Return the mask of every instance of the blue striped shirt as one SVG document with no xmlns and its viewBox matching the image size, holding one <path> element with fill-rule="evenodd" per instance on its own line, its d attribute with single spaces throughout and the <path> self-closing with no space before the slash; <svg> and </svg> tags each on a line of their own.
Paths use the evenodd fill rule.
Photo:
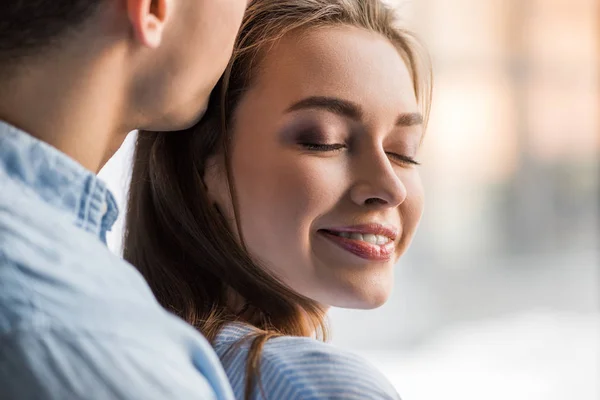
<svg viewBox="0 0 600 400">
<path fill-rule="evenodd" d="M 392 400 L 398 400 L 399 396 L 393 387 L 379 371 L 359 356 L 341 350 L 331 345 L 310 338 L 285 336 L 271 339 L 266 342 L 261 355 L 260 380 L 264 393 L 257 384 L 253 390 L 252 399 L 275 400 Z M 213 345 L 225 369 L 237 399 L 244 399 L 246 373 L 246 363 L 250 342 L 242 339 L 253 332 L 252 328 L 241 324 L 229 324 L 219 333 Z M 240 343 L 238 348 L 235 343 Z"/>
</svg>

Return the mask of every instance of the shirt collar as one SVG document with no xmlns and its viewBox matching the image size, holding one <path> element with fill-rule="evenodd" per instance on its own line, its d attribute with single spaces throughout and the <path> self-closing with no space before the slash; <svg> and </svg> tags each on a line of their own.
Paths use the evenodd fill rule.
<svg viewBox="0 0 600 400">
<path fill-rule="evenodd" d="M 106 186 L 96 175 L 63 153 L 53 147 L 6 123 L 0 121 L 0 171 L 10 179 L 24 186 L 40 197 L 44 202 L 64 211 L 73 217 L 74 224 L 85 230 L 98 236 L 106 244 L 106 234 L 112 227 L 118 216 L 118 207 L 115 199 Z"/>
</svg>

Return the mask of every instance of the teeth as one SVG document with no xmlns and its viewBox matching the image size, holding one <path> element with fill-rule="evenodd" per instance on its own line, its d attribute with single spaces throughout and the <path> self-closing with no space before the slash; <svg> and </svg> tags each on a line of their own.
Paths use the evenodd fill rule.
<svg viewBox="0 0 600 400">
<path fill-rule="evenodd" d="M 351 233 L 350 238 L 350 239 L 355 240 L 364 241 L 363 236 L 362 234 L 353 232 L 355 233 Z"/>
<path fill-rule="evenodd" d="M 392 240 L 386 236 L 380 235 L 366 234 L 362 234 L 354 232 L 350 233 L 351 232 L 338 232 L 337 235 L 341 237 L 353 240 L 361 241 L 372 244 L 377 245 L 384 245 L 390 242 Z"/>
<path fill-rule="evenodd" d="M 376 238 L 377 238 L 376 243 L 378 245 L 383 245 L 389 242 L 390 240 L 389 238 L 381 235 L 377 235 Z"/>
<path fill-rule="evenodd" d="M 363 240 L 371 244 L 377 244 L 377 239 L 376 235 L 370 234 L 364 234 L 363 236 Z"/>
</svg>

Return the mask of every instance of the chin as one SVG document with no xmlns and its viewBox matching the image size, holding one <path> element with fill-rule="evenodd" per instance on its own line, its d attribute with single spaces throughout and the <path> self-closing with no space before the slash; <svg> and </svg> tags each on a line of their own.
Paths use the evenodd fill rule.
<svg viewBox="0 0 600 400">
<path fill-rule="evenodd" d="M 206 99 L 204 102 L 193 107 L 181 107 L 168 113 L 164 114 L 158 119 L 156 121 L 152 121 L 149 128 L 144 128 L 147 130 L 160 132 L 179 131 L 189 129 L 198 123 L 202 118 L 206 112 L 208 103 Z"/>
<path fill-rule="evenodd" d="M 346 288 L 343 293 L 339 293 L 335 298 L 328 302 L 331 306 L 341 308 L 367 310 L 379 308 L 387 302 L 391 294 L 391 285 L 384 285 L 367 288 L 359 286 L 349 290 Z"/>
<path fill-rule="evenodd" d="M 357 271 L 350 271 L 344 268 L 336 268 L 334 273 L 328 268 L 327 279 L 323 276 L 320 277 L 318 284 L 312 286 L 311 291 L 299 292 L 321 304 L 333 307 L 341 308 L 366 310 L 375 309 L 383 305 L 388 301 L 394 286 L 394 269 L 392 264 L 381 265 L 379 269 L 375 266 Z"/>
<path fill-rule="evenodd" d="M 206 113 L 208 105 L 208 99 L 198 106 L 200 107 L 192 108 L 188 116 L 181 116 L 181 120 L 179 122 L 180 127 L 176 130 L 182 130 L 190 128 L 198 123 Z"/>
<path fill-rule="evenodd" d="M 389 298 L 389 294 L 386 290 L 385 293 L 370 293 L 359 298 L 355 298 L 357 300 L 348 305 L 350 306 L 344 308 L 349 308 L 367 310 L 375 309 L 380 307 L 386 303 Z"/>
</svg>

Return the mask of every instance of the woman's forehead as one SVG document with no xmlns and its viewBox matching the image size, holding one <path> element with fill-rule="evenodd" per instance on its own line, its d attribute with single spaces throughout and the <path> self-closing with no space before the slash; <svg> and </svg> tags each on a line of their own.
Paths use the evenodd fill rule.
<svg viewBox="0 0 600 400">
<path fill-rule="evenodd" d="M 417 106 L 412 79 L 407 67 L 399 52 L 388 39 L 377 33 L 360 28 L 344 26 L 332 26 L 317 29 L 313 31 L 297 32 L 287 35 L 261 57 L 260 65 L 249 92 L 254 92 L 254 101 L 269 103 L 269 110 L 281 108 L 282 110 L 303 99 L 316 96 L 342 98 L 361 105 L 368 114 L 370 109 L 383 110 L 389 108 L 395 115 L 400 111 L 417 111 Z"/>
</svg>

